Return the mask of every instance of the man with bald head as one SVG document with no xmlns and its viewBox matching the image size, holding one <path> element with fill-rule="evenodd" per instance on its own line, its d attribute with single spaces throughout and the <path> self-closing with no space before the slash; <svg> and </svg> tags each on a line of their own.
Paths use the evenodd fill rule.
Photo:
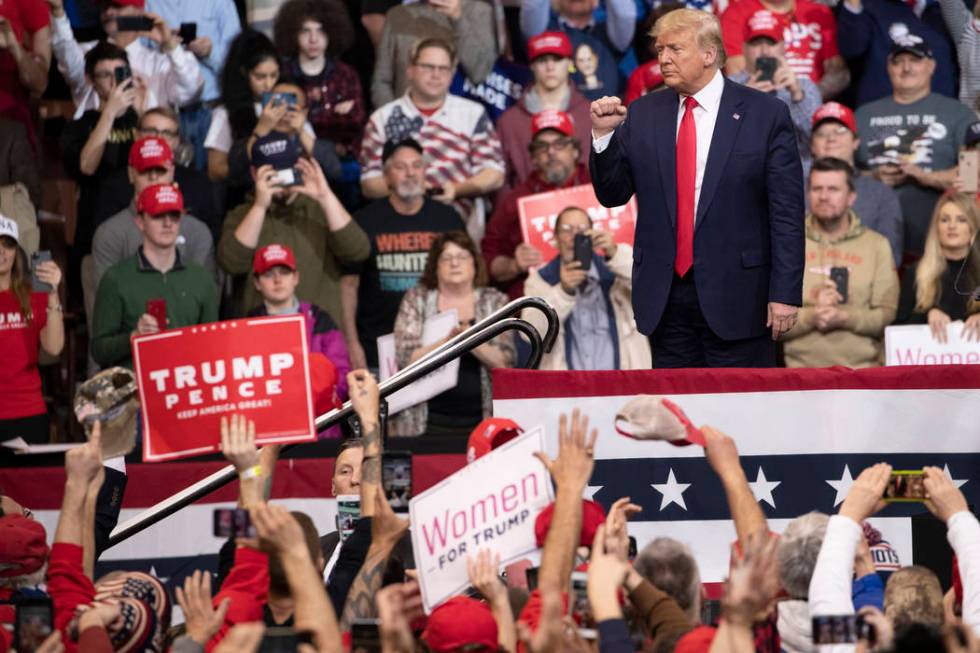
<svg viewBox="0 0 980 653">
<path fill-rule="evenodd" d="M 626 108 L 617 97 L 603 97 L 591 104 L 593 142 L 590 163 L 595 194 L 605 207 L 623 206 L 635 192 L 639 210 L 634 245 L 633 288 L 633 305 L 638 329 L 651 337 L 654 367 L 763 367 L 775 365 L 774 340 L 793 327 L 801 301 L 804 260 L 804 205 L 802 171 L 794 129 L 787 106 L 777 98 L 724 79 L 720 71 L 726 57 L 717 18 L 705 12 L 680 8 L 659 18 L 652 31 L 666 88 L 642 97 Z"/>
</svg>

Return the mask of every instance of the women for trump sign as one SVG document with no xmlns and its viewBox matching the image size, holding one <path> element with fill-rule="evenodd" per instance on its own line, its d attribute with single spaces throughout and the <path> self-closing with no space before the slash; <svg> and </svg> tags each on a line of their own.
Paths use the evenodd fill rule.
<svg viewBox="0 0 980 653">
<path fill-rule="evenodd" d="M 170 330 L 155 334 L 135 337 L 132 341 L 134 370 L 138 379 L 144 437 L 143 458 L 145 462 L 156 462 L 216 452 L 220 449 L 220 417 L 240 413 L 255 422 L 257 444 L 288 443 L 316 440 L 316 432 L 313 413 L 305 318 L 301 315 L 226 321 Z"/>
</svg>

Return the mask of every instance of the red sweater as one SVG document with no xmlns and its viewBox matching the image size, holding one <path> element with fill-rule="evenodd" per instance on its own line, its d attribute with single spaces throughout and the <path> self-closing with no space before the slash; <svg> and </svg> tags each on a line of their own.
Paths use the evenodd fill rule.
<svg viewBox="0 0 980 653">
<path fill-rule="evenodd" d="M 62 639 L 66 653 L 75 653 L 79 648 L 79 643 L 71 641 L 68 635 L 67 628 L 73 617 L 77 606 L 90 603 L 95 599 L 95 589 L 93 583 L 83 572 L 83 548 L 75 544 L 55 542 L 50 551 L 47 576 L 47 590 L 53 602 L 54 608 L 55 628 L 62 632 Z"/>
<path fill-rule="evenodd" d="M 485 234 L 481 242 L 481 250 L 489 273 L 493 259 L 500 257 L 513 257 L 517 247 L 523 240 L 521 232 L 517 205 L 520 198 L 530 195 L 590 183 L 590 175 L 588 166 L 580 163 L 576 170 L 563 186 L 552 186 L 542 181 L 536 172 L 531 173 L 523 182 L 508 193 L 501 202 L 497 203 L 495 210 L 486 228 Z M 500 289 L 506 292 L 511 300 L 523 296 L 526 274 L 522 274 Z"/>
<path fill-rule="evenodd" d="M 240 546 L 236 550 L 234 564 L 223 584 L 221 590 L 213 599 L 213 605 L 216 609 L 225 598 L 230 598 L 230 605 L 221 629 L 207 642 L 206 651 L 210 653 L 235 624 L 263 620 L 263 607 L 266 602 L 269 582 L 268 567 L 268 556 L 264 553 Z"/>
</svg>

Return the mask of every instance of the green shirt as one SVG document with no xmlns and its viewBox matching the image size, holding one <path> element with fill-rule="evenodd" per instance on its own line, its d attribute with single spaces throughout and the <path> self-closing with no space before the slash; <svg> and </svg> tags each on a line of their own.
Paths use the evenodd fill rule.
<svg viewBox="0 0 980 653">
<path fill-rule="evenodd" d="M 233 234 L 253 205 L 251 199 L 230 212 L 224 221 L 217 251 L 218 264 L 227 272 L 234 275 L 249 275 L 244 284 L 243 301 L 238 314 L 243 315 L 261 304 L 261 298 L 251 279 L 255 250 L 276 242 L 293 250 L 300 279 L 295 293 L 300 300 L 315 304 L 326 310 L 337 324 L 344 324 L 339 285 L 342 263 L 356 263 L 367 259 L 371 252 L 370 242 L 366 234 L 353 220 L 340 230 L 330 231 L 320 203 L 299 194 L 290 205 L 274 202 L 266 212 L 256 248 L 245 247 Z"/>
<path fill-rule="evenodd" d="M 144 256 L 142 245 L 136 255 L 125 259 L 108 269 L 99 283 L 94 310 L 91 352 L 94 359 L 104 368 L 116 365 L 132 368 L 130 340 L 139 319 L 146 311 L 146 302 L 151 299 L 165 299 L 169 329 L 217 321 L 218 317 L 218 297 L 212 276 L 200 265 L 182 262 L 178 252 L 173 268 L 165 274 L 154 268 Z"/>
</svg>

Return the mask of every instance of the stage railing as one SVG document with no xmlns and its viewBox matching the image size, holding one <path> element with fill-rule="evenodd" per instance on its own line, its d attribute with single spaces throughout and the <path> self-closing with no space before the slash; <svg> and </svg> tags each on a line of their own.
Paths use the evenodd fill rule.
<svg viewBox="0 0 980 653">
<path fill-rule="evenodd" d="M 550 351 L 558 335 L 559 321 L 554 308 L 540 297 L 524 297 L 513 301 L 462 332 L 420 359 L 379 384 L 379 392 L 382 399 L 420 379 L 440 367 L 507 331 L 515 330 L 527 337 L 532 350 L 525 367 L 532 369 L 538 366 L 544 352 Z M 115 528 L 110 535 L 109 546 L 120 543 L 235 479 L 237 475 L 233 466 L 229 465 L 147 509 Z M 334 425 L 353 414 L 353 407 L 349 401 L 342 406 L 318 417 L 316 421 L 317 430 L 321 431 Z M 528 308 L 542 311 L 548 322 L 548 328 L 543 338 L 529 322 L 513 316 Z"/>
</svg>

